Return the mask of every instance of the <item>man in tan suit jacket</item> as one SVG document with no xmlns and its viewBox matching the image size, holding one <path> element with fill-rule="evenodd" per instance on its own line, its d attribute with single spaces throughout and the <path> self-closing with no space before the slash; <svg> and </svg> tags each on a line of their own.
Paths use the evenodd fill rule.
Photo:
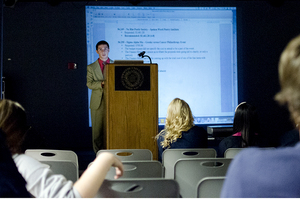
<svg viewBox="0 0 300 199">
<path fill-rule="evenodd" d="M 99 57 L 95 62 L 87 66 L 87 87 L 92 90 L 91 98 L 90 103 L 91 114 L 92 126 L 92 132 L 93 150 L 96 152 L 103 148 L 104 144 L 103 136 L 104 134 L 104 128 L 103 130 L 105 119 L 105 114 L 104 110 L 105 106 L 103 102 L 104 76 L 103 77 L 104 68 L 107 63 L 114 63 L 108 56 L 109 52 L 109 44 L 105 41 L 102 40 L 97 43 L 96 47 L 96 51 Z"/>
</svg>

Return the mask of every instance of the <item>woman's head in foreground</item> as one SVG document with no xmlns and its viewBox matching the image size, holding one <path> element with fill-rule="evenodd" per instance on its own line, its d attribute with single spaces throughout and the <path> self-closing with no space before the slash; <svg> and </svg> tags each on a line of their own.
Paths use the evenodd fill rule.
<svg viewBox="0 0 300 199">
<path fill-rule="evenodd" d="M 6 143 L 12 154 L 21 153 L 23 153 L 22 148 L 22 144 L 26 133 L 29 128 L 27 125 L 27 120 L 25 110 L 19 103 L 10 100 L 4 99 L 3 98 L 0 102 L 0 127 L 5 134 L 6 136 Z"/>
</svg>

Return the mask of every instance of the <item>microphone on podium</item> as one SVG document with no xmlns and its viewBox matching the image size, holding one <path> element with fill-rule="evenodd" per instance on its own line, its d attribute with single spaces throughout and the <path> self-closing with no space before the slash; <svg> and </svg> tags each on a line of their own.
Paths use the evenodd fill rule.
<svg viewBox="0 0 300 199">
<path fill-rule="evenodd" d="M 151 58 L 147 55 L 145 55 L 145 51 L 142 51 L 142 52 L 138 54 L 138 56 L 144 58 L 144 57 L 148 57 L 150 61 L 150 64 L 152 64 L 152 62 Z"/>
<path fill-rule="evenodd" d="M 143 58 L 145 53 L 145 51 L 142 51 L 142 52 L 138 54 L 138 56 Z"/>
</svg>

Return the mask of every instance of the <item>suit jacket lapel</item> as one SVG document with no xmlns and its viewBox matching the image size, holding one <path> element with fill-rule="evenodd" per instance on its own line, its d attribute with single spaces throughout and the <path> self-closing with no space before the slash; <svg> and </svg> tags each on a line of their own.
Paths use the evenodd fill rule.
<svg viewBox="0 0 300 199">
<path fill-rule="evenodd" d="M 98 59 L 95 63 L 94 61 L 94 67 L 93 65 L 94 69 L 95 75 L 96 76 L 98 80 L 103 80 L 103 75 L 99 64 Z"/>
</svg>

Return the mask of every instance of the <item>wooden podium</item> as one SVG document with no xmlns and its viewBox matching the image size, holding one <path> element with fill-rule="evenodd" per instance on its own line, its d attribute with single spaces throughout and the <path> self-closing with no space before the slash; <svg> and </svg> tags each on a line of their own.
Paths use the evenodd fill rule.
<svg viewBox="0 0 300 199">
<path fill-rule="evenodd" d="M 152 151 L 154 160 L 157 160 L 158 152 L 156 141 L 154 138 L 158 132 L 158 65 L 154 64 L 132 63 L 129 62 L 125 63 L 118 63 L 108 64 L 105 68 L 104 77 L 105 75 L 104 98 L 106 110 L 105 134 L 106 146 L 107 149 L 148 149 Z"/>
</svg>

